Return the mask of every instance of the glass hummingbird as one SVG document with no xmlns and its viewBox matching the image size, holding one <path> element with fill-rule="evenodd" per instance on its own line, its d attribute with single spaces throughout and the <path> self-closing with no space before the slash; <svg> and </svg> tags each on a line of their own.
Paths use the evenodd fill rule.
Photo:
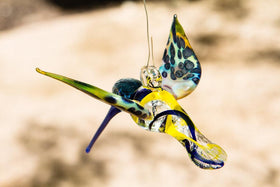
<svg viewBox="0 0 280 187">
<path fill-rule="evenodd" d="M 162 64 L 158 70 L 155 66 L 151 65 L 144 66 L 141 70 L 140 77 L 141 81 L 134 79 L 121 79 L 115 83 L 111 93 L 89 84 L 60 75 L 43 71 L 36 67 L 36 71 L 42 74 L 53 78 L 63 82 L 99 100 L 111 105 L 108 113 L 87 147 L 85 152 L 89 153 L 93 145 L 111 119 L 117 114 L 122 111 L 129 113 L 136 124 L 147 130 L 155 132 L 167 133 L 177 139 L 186 149 L 191 160 L 199 167 L 205 169 L 215 169 L 223 167 L 225 161 L 227 156 L 224 150 L 219 146 L 213 143 L 204 136 L 197 128 L 182 107 L 178 104 L 177 100 L 182 98 L 190 94 L 195 89 L 199 82 L 201 74 L 201 66 L 195 54 L 183 29 L 178 20 L 175 14 L 162 60 Z"/>
</svg>

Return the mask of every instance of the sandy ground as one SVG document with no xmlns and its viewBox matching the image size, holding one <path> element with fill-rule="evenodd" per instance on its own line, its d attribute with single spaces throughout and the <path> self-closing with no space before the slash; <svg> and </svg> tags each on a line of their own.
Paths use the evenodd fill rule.
<svg viewBox="0 0 280 187">
<path fill-rule="evenodd" d="M 93 84 L 106 90 L 110 90 L 115 81 L 124 77 L 138 78 L 140 68 L 146 63 L 147 55 L 145 17 L 142 4 L 127 2 L 118 7 L 96 10 L 85 13 L 68 15 L 24 25 L 14 29 L 0 32 L 0 100 L 1 106 L 0 121 L 1 133 L 0 150 L 0 186 L 160 186 L 260 186 L 265 187 L 280 186 L 280 137 L 279 113 L 280 105 L 280 3 L 275 0 L 262 1 L 258 0 L 239 1 L 229 7 L 212 0 L 212 1 L 165 3 L 148 3 L 151 31 L 154 41 L 155 61 L 159 67 L 171 23 L 173 14 L 177 14 L 201 62 L 203 70 L 202 80 L 193 94 L 179 101 L 200 130 L 211 140 L 224 148 L 229 156 L 223 169 L 209 171 L 197 168 L 189 159 L 185 150 L 175 139 L 166 135 L 148 132 L 135 125 L 129 115 L 122 113 L 114 118 L 89 155 L 83 151 L 91 137 L 103 119 L 109 107 L 98 101 L 63 84 L 42 76 L 35 72 L 35 67 L 65 75 Z"/>
</svg>

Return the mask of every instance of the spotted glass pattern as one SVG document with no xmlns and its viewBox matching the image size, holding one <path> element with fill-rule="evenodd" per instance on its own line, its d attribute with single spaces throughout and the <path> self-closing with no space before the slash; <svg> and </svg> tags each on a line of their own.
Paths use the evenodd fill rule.
<svg viewBox="0 0 280 187">
<path fill-rule="evenodd" d="M 168 40 L 163 56 L 162 60 L 162 64 L 159 69 L 162 76 L 162 88 L 172 93 L 175 98 L 179 99 L 184 97 L 190 94 L 196 87 L 199 82 L 201 75 L 201 67 L 199 62 L 194 52 L 184 31 L 177 18 L 177 15 L 174 15 L 173 21 L 170 32 Z"/>
</svg>

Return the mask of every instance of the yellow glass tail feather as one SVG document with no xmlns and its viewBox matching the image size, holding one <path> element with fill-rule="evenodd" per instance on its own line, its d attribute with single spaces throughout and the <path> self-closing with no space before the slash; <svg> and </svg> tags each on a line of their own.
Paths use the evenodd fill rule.
<svg viewBox="0 0 280 187">
<path fill-rule="evenodd" d="M 38 68 L 36 68 L 36 71 L 41 74 L 45 75 L 60 81 L 69 85 L 103 102 L 110 105 L 120 109 L 121 110 L 129 113 L 138 117 L 142 119 L 147 119 L 151 118 L 151 117 L 150 113 L 139 104 L 136 102 L 132 100 L 128 99 L 116 94 L 108 92 L 104 90 L 89 84 L 79 81 L 60 75 L 48 72 L 41 70 Z"/>
</svg>

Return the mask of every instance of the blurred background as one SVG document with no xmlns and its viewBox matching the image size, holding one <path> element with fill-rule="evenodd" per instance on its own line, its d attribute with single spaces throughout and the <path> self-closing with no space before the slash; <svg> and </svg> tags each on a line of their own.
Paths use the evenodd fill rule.
<svg viewBox="0 0 280 187">
<path fill-rule="evenodd" d="M 265 187 L 280 186 L 280 137 L 279 114 L 280 94 L 280 2 L 276 0 L 191 0 L 147 1 L 151 34 L 154 41 L 154 52 L 156 65 L 160 66 L 173 16 L 176 13 L 202 65 L 202 79 L 194 93 L 178 101 L 188 113 L 198 128 L 205 136 L 225 149 L 229 157 L 224 167 L 218 170 L 203 170 L 196 167 L 189 159 L 185 149 L 174 139 L 164 134 L 152 133 L 139 128 L 125 112 L 115 117 L 101 136 L 90 154 L 86 154 L 84 150 L 92 136 L 105 116 L 108 106 L 68 86 L 34 72 L 36 67 L 80 80 L 110 91 L 115 81 L 127 77 L 139 78 L 139 70 L 146 62 L 147 57 L 146 30 L 146 19 L 142 1 L 66 0 L 0 0 L 0 133 L 0 187 L 21 186 L 99 186 L 168 186 L 258 186 Z"/>
</svg>

